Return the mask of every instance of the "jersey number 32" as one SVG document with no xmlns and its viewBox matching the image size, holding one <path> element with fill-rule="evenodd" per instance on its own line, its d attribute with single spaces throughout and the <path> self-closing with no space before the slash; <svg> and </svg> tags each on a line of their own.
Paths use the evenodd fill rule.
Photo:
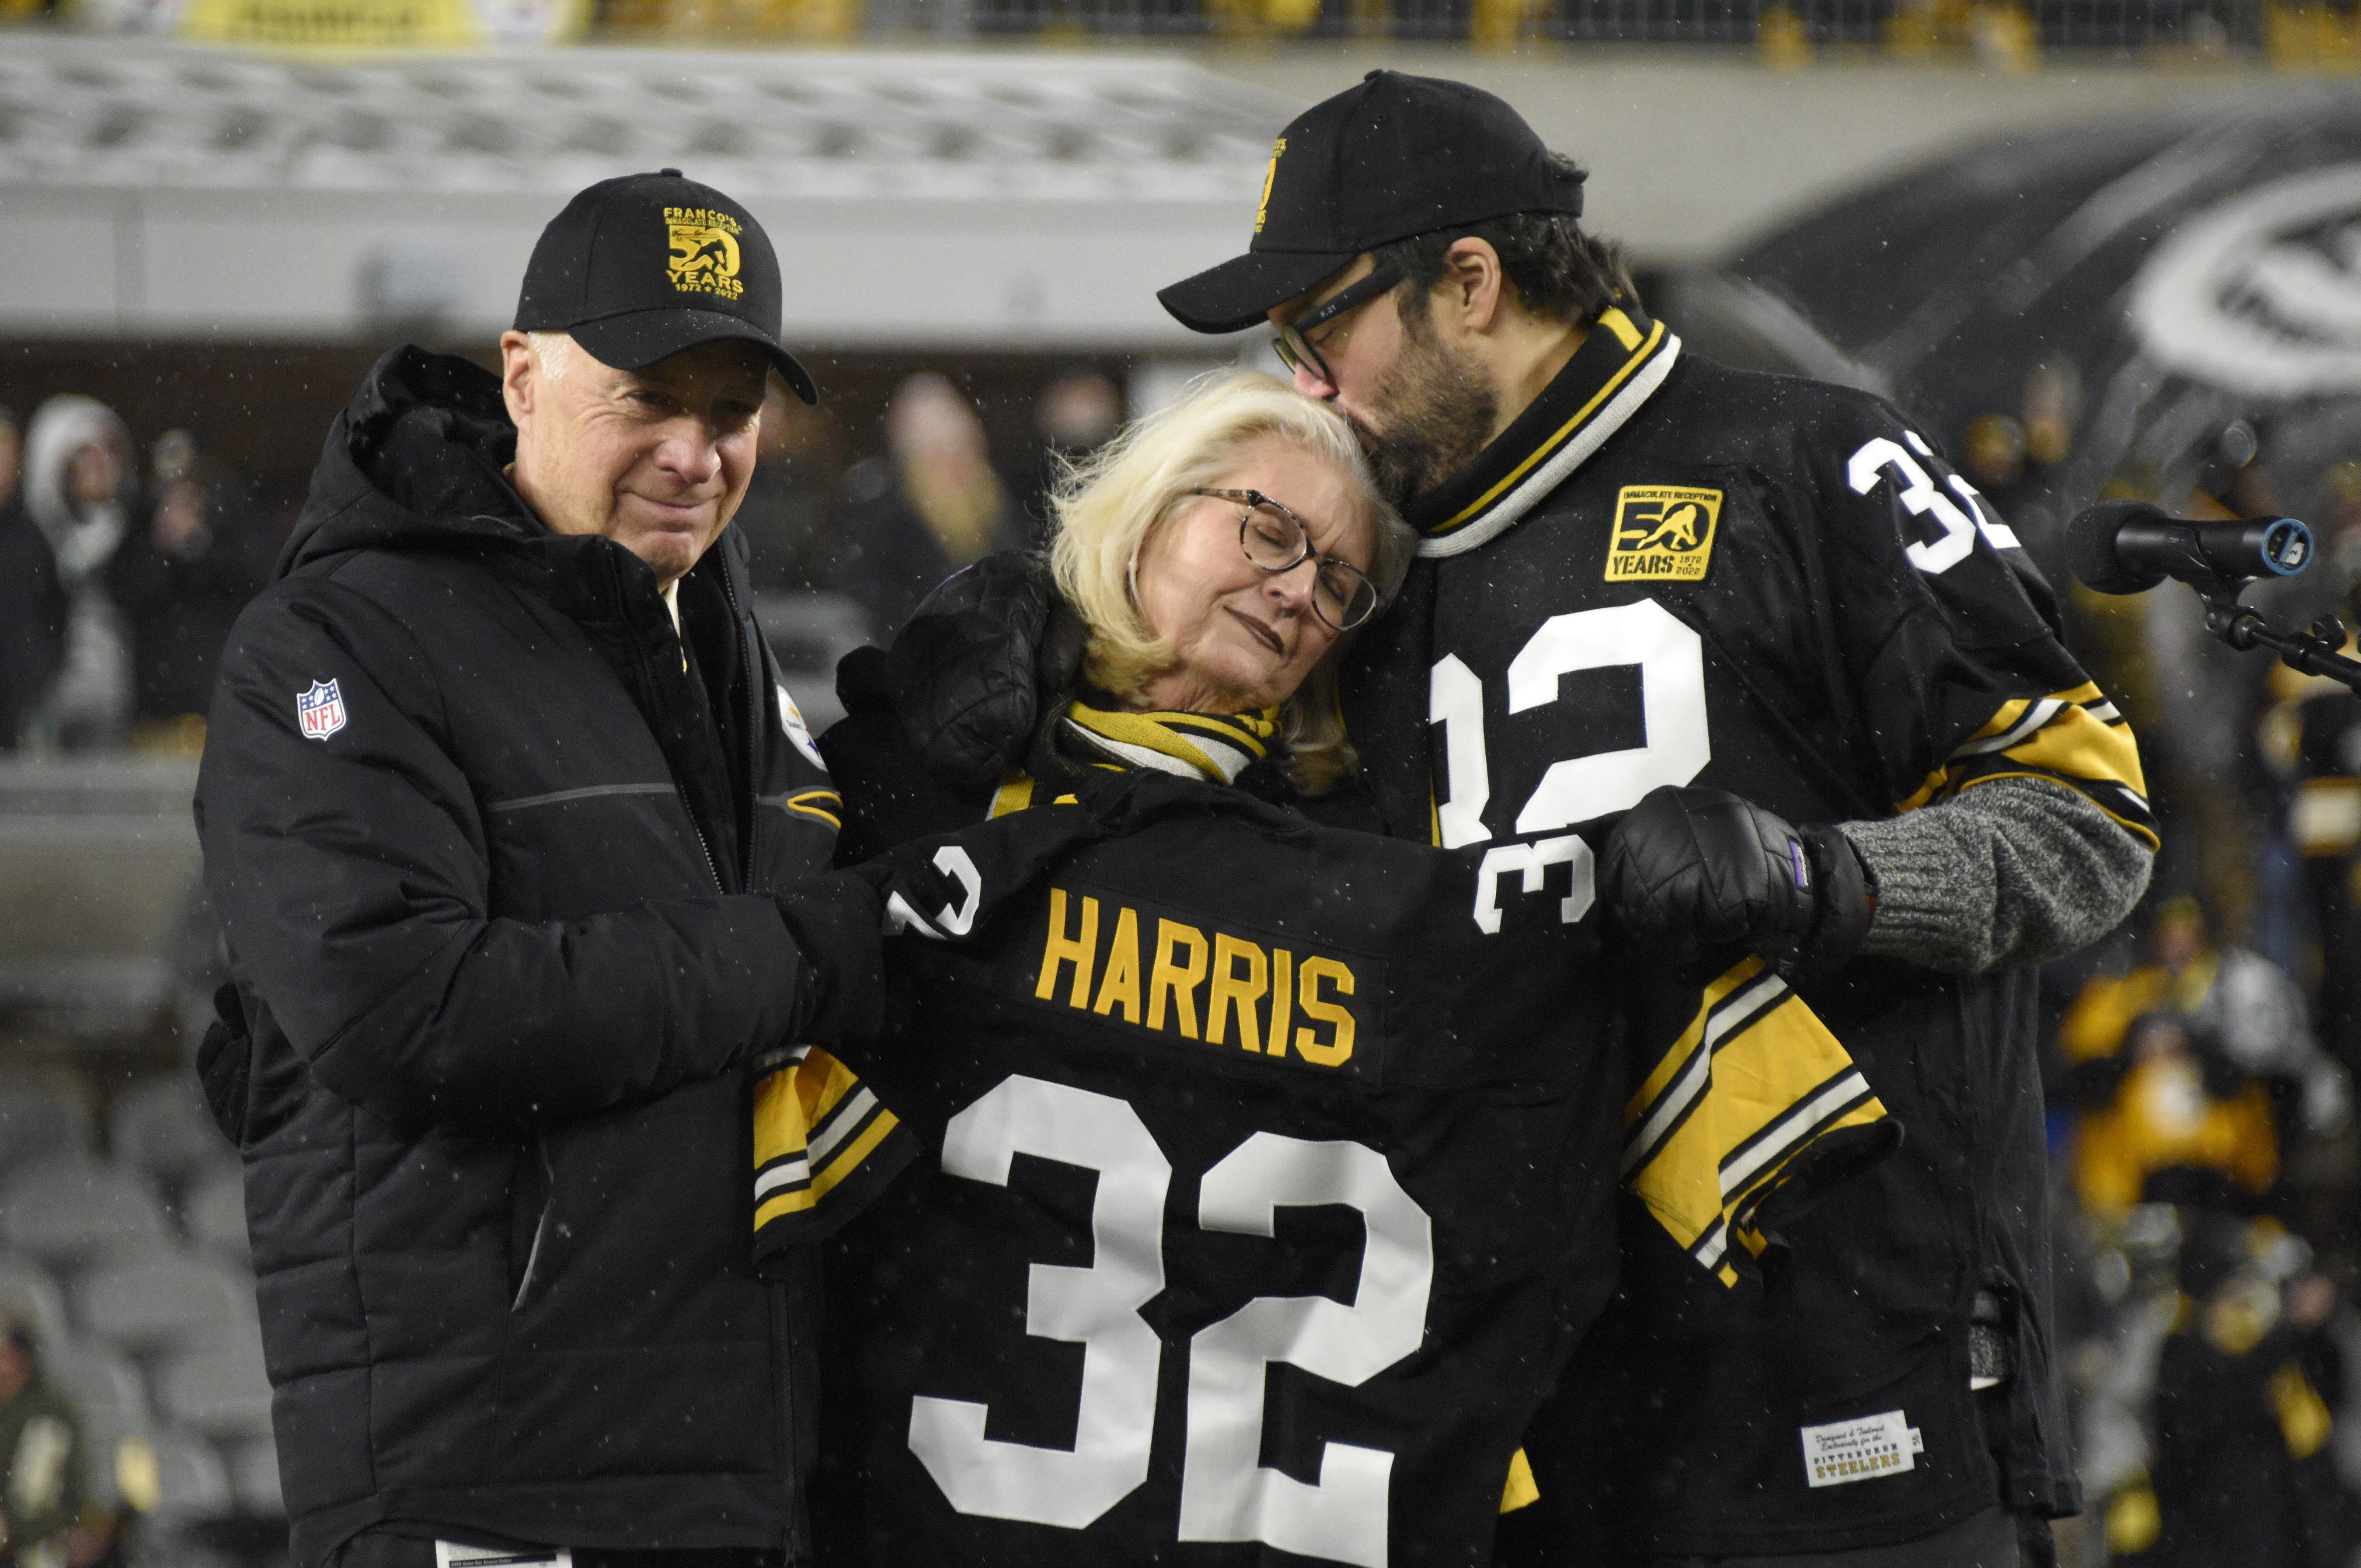
<svg viewBox="0 0 2361 1568">
<path fill-rule="evenodd" d="M 1259 1464 L 1268 1365 L 1277 1361 L 1354 1387 L 1421 1347 L 1434 1266 L 1430 1221 L 1375 1150 L 1350 1141 L 1311 1141 L 1257 1132 L 1213 1165 L 1199 1183 L 1197 1224 L 1203 1230 L 1270 1237 L 1279 1207 L 1347 1205 L 1363 1215 L 1367 1241 L 1352 1304 L 1319 1296 L 1257 1299 L 1193 1334 L 1190 1344 L 1185 1448 L 1176 1541 L 1260 1541 L 1288 1552 L 1378 1568 L 1386 1564 L 1391 1453 L 1328 1442 L 1315 1484 Z M 1142 1486 L 1148 1475 L 1162 1342 L 1139 1310 L 1164 1289 L 1163 1229 L 1171 1164 L 1135 1109 L 1122 1099 L 1015 1074 L 950 1120 L 940 1167 L 951 1176 L 1005 1187 L 1016 1153 L 1096 1171 L 1091 1266 L 1030 1266 L 1026 1318 L 1027 1334 L 1084 1345 L 1075 1441 L 1071 1451 L 987 1438 L 984 1403 L 920 1396 L 912 1400 L 908 1446 L 959 1512 L 1082 1530 Z"/>
</svg>

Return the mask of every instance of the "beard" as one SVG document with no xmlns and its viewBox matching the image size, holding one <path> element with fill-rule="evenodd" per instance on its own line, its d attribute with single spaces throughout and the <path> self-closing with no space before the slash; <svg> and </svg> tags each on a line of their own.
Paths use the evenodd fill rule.
<svg viewBox="0 0 2361 1568">
<path fill-rule="evenodd" d="M 1422 321 L 1405 321 L 1404 347 L 1379 395 L 1372 399 L 1366 418 L 1347 415 L 1383 494 L 1397 509 L 1433 490 L 1469 463 L 1488 444 L 1498 415 L 1498 396 L 1486 380 L 1456 362 Z"/>
</svg>

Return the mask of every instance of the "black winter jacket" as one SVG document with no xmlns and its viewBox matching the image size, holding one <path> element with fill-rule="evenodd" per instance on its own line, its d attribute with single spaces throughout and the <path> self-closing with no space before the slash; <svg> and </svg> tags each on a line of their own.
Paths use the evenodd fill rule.
<svg viewBox="0 0 2361 1568">
<path fill-rule="evenodd" d="M 685 652 L 647 567 L 608 539 L 550 535 L 500 477 L 514 443 L 495 380 L 473 365 L 406 348 L 384 358 L 335 427 L 276 580 L 239 619 L 225 653 L 196 802 L 209 890 L 226 928 L 245 1031 L 214 1038 L 202 1064 L 216 1110 L 240 1143 L 294 1563 L 312 1568 L 360 1530 L 588 1548 L 799 1548 L 814 1280 L 768 1286 L 750 1266 L 748 1056 L 797 1037 L 816 986 L 769 892 L 829 864 L 837 802 L 745 606 L 734 528 L 681 584 Z"/>
</svg>

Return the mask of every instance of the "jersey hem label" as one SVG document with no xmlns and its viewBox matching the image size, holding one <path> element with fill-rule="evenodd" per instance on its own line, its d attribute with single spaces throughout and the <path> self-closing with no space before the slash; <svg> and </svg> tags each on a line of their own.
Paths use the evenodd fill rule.
<svg viewBox="0 0 2361 1568">
<path fill-rule="evenodd" d="M 1904 1411 L 1898 1409 L 1846 1420 L 1799 1429 L 1807 1483 L 1812 1488 L 1848 1484 L 1913 1470 L 1924 1445 L 1921 1431 L 1909 1425 Z"/>
</svg>

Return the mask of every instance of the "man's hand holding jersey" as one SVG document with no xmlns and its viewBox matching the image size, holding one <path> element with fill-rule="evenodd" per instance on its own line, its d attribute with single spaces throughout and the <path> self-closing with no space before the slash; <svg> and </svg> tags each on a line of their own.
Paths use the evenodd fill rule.
<svg viewBox="0 0 2361 1568">
<path fill-rule="evenodd" d="M 1711 788 L 1664 786 L 1644 796 L 1609 834 L 1599 867 L 1604 904 L 1630 944 L 1678 964 L 1715 948 L 1736 947 L 1756 953 L 1789 980 L 1832 974 L 1862 948 L 1874 907 L 1874 884 L 1848 839 L 1833 827 L 1798 827 L 1728 792 Z"/>
</svg>

